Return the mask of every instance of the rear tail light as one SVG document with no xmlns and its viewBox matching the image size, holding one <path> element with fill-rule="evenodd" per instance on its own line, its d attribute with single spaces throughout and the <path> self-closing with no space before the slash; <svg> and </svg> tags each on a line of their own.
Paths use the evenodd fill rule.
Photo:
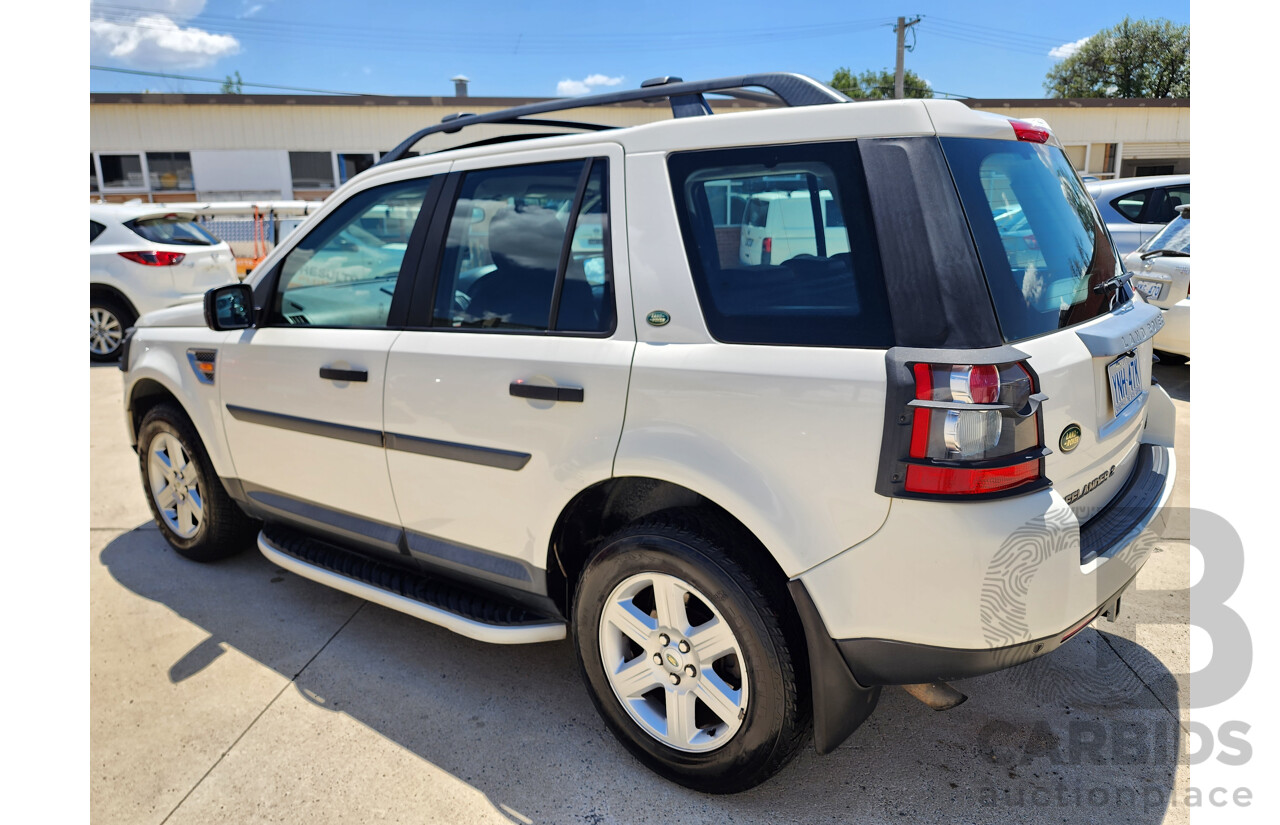
<svg viewBox="0 0 1280 825">
<path fill-rule="evenodd" d="M 1029 491 L 1047 485 L 1043 472 L 1044 447 L 1038 408 L 1043 396 L 1036 392 L 1034 376 L 1021 361 L 998 364 L 952 364 L 916 363 L 909 366 L 915 389 L 903 413 L 891 411 L 895 420 L 911 425 L 908 453 L 890 479 L 894 492 L 928 496 L 969 496 Z"/>
<path fill-rule="evenodd" d="M 166 251 L 145 250 L 141 251 L 119 252 L 120 256 L 136 263 L 152 266 L 170 266 L 178 264 L 185 258 L 185 253 Z"/>
<path fill-rule="evenodd" d="M 763 252 L 767 253 L 771 253 L 772 249 L 772 237 L 767 237 L 763 239 L 761 248 Z"/>
</svg>

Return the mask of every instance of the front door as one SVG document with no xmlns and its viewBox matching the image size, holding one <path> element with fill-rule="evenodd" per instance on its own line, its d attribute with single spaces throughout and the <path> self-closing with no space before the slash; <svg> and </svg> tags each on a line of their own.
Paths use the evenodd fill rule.
<svg viewBox="0 0 1280 825">
<path fill-rule="evenodd" d="M 267 304 L 259 326 L 234 337 L 218 356 L 218 380 L 222 387 L 223 421 L 237 474 L 253 503 L 283 519 L 328 531 L 395 553 L 400 527 L 384 458 L 382 420 L 387 353 L 399 333 L 412 285 L 401 273 L 416 271 L 416 257 L 405 252 L 421 245 L 414 225 L 429 218 L 422 204 L 434 193 L 431 177 L 417 177 L 374 185 L 350 195 L 302 237 L 271 271 L 257 298 Z"/>
</svg>

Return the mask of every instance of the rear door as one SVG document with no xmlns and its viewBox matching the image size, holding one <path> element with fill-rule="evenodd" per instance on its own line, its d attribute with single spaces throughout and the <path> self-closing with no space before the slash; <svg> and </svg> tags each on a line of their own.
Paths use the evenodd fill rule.
<svg viewBox="0 0 1280 825">
<path fill-rule="evenodd" d="M 528 591 L 542 591 L 550 533 L 563 506 L 582 489 L 610 477 L 623 419 L 635 334 L 627 299 L 628 287 L 621 148 L 612 143 L 597 146 L 521 153 L 519 165 L 498 157 L 457 162 L 432 235 L 440 238 L 439 259 L 423 262 L 435 287 L 415 292 L 409 329 L 392 345 L 387 365 L 386 401 L 387 463 L 411 554 L 423 563 Z"/>
<path fill-rule="evenodd" d="M 401 330 L 411 290 L 417 256 L 405 260 L 408 247 L 419 248 L 430 208 L 447 164 L 404 179 L 372 185 L 350 195 L 297 240 L 260 285 L 255 297 L 266 313 L 259 326 L 229 340 L 218 354 L 218 382 L 221 386 L 225 431 L 237 474 L 253 502 L 280 518 L 325 530 L 390 553 L 398 553 L 399 517 L 391 491 L 383 445 L 383 395 L 388 351 Z M 390 208 L 395 220 L 371 222 Z M 361 242 L 376 245 L 378 250 L 350 249 Z"/>
</svg>

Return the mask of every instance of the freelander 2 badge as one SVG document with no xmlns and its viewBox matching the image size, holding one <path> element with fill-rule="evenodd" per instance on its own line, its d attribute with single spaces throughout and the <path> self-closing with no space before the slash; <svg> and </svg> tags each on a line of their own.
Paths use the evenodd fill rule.
<svg viewBox="0 0 1280 825">
<path fill-rule="evenodd" d="M 1081 439 L 1082 431 L 1078 424 L 1072 423 L 1065 428 L 1062 432 L 1059 440 L 1060 448 L 1064 453 L 1068 453 L 1074 450 L 1078 445 Z"/>
</svg>

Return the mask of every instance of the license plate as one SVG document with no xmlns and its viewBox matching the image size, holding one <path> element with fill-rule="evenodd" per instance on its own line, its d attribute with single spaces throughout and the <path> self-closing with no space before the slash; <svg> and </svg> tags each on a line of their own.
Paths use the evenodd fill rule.
<svg viewBox="0 0 1280 825">
<path fill-rule="evenodd" d="M 1158 282 L 1140 281 L 1136 280 L 1132 282 L 1135 289 L 1150 298 L 1159 299 L 1163 290 L 1163 284 Z"/>
<path fill-rule="evenodd" d="M 1114 413 L 1118 416 L 1129 404 L 1141 395 L 1143 389 L 1141 385 L 1139 366 L 1137 359 L 1134 355 L 1124 355 L 1107 365 L 1107 373 L 1109 382 Z"/>
</svg>

